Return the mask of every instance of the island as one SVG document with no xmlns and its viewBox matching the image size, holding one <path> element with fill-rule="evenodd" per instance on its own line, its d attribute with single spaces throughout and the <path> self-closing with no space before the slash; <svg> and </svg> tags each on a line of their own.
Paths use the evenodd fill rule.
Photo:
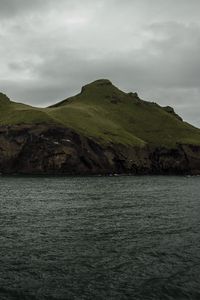
<svg viewBox="0 0 200 300">
<path fill-rule="evenodd" d="M 66 99 L 49 107 L 43 108 L 34 107 L 12 101 L 4 94 L 0 92 L 0 173 L 5 175 L 12 174 L 47 175 L 102 175 L 123 174 L 142 175 L 149 174 L 172 175 L 185 174 L 200 175 L 200 130 L 184 121 L 170 106 L 164 107 L 152 102 L 142 100 L 136 92 L 125 93 L 119 89 L 106 79 L 100 79 L 82 87 L 81 92 L 77 95 Z"/>
</svg>

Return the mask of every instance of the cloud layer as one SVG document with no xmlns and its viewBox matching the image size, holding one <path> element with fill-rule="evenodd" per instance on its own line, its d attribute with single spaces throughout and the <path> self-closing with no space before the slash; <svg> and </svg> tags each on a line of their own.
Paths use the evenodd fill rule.
<svg viewBox="0 0 200 300">
<path fill-rule="evenodd" d="M 99 78 L 107 78 L 122 89 L 126 91 L 138 91 L 141 97 L 148 100 L 155 101 L 163 105 L 171 105 L 188 121 L 200 127 L 200 87 L 199 83 L 200 73 L 200 24 L 199 19 L 200 1 L 196 0 L 150 0 L 83 0 L 60 0 L 56 2 L 52 0 L 0 0 L 0 89 L 13 99 L 35 105 L 44 106 L 65 98 L 79 92 L 82 85 Z"/>
</svg>

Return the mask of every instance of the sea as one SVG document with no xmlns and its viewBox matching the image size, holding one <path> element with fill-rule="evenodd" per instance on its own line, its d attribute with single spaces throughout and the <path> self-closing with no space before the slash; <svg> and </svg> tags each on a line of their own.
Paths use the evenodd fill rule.
<svg viewBox="0 0 200 300">
<path fill-rule="evenodd" d="M 122 176 L 90 177 L 14 177 L 0 177 L 0 300 L 11 300 L 15 299 L 40 300 L 103 300 L 134 299 L 132 300 L 200 299 L 200 177 L 178 176 Z"/>
</svg>

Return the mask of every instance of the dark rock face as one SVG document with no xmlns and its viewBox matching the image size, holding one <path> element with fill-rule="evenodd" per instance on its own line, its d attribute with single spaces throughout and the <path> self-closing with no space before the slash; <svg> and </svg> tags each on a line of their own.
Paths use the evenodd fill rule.
<svg viewBox="0 0 200 300">
<path fill-rule="evenodd" d="M 8 96 L 0 92 L 0 105 L 3 104 L 11 102 L 9 101 L 11 100 L 7 97 Z"/>
<path fill-rule="evenodd" d="M 73 174 L 88 175 L 97 174 L 109 174 L 113 173 L 124 174 L 200 174 L 200 146 L 182 145 L 177 145 L 176 149 L 156 148 L 148 146 L 141 148 L 110 144 L 103 146 L 93 139 L 85 137 L 67 128 L 50 125 L 36 124 L 38 125 L 27 125 L 5 126 L 0 126 L 0 172 L 3 174 Z"/>
<path fill-rule="evenodd" d="M 167 107 L 163 107 L 164 110 L 170 114 L 171 114 L 181 121 L 183 121 L 181 117 L 177 114 L 175 112 L 173 108 L 169 106 L 165 106 Z"/>
</svg>

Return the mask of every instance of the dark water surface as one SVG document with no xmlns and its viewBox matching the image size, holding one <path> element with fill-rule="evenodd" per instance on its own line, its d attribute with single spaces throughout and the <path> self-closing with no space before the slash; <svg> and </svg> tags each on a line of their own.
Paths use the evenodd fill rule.
<svg viewBox="0 0 200 300">
<path fill-rule="evenodd" d="M 107 177 L 67 178 L 63 177 L 39 178 L 8 178 L 4 177 L 0 178 L 0 300 L 9 299 L 80 299 L 143 299 L 200 299 L 200 177 Z"/>
</svg>

